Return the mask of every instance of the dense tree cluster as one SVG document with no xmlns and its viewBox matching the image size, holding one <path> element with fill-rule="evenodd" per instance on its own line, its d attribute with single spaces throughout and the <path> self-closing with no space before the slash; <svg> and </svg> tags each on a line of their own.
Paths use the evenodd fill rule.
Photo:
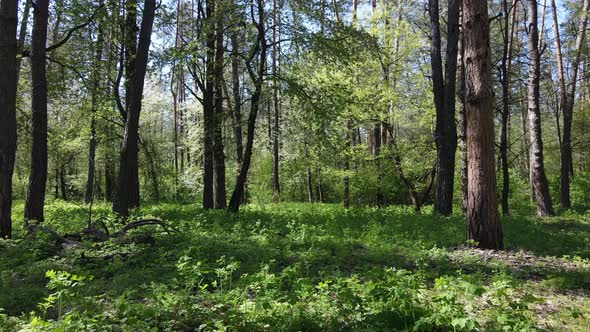
<svg viewBox="0 0 590 332">
<path fill-rule="evenodd" d="M 431 203 L 435 214 L 450 215 L 460 204 L 468 221 L 467 238 L 486 248 L 503 247 L 498 205 L 503 213 L 533 205 L 540 216 L 554 215 L 554 201 L 560 201 L 560 211 L 573 208 L 589 192 L 576 186 L 576 179 L 588 178 L 590 162 L 588 127 L 590 119 L 589 39 L 586 34 L 590 1 L 558 1 L 404 0 L 272 0 L 205 0 L 143 1 L 0 0 L 0 235 L 11 237 L 11 199 L 26 199 L 25 220 L 43 222 L 46 196 L 62 200 L 83 199 L 87 205 L 98 199 L 112 202 L 113 211 L 125 218 L 145 200 L 201 202 L 203 208 L 237 211 L 244 202 L 279 201 L 342 202 L 344 206 L 410 204 L 418 211 Z"/>
</svg>

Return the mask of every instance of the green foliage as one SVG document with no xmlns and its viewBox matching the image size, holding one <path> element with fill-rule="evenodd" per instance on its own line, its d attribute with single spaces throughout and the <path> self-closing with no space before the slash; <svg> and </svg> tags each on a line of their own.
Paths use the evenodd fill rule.
<svg viewBox="0 0 590 332">
<path fill-rule="evenodd" d="M 537 329 L 541 315 L 547 329 L 567 323 L 574 327 L 583 327 L 590 314 L 583 302 L 559 294 L 587 290 L 590 253 L 584 235 L 589 222 L 579 217 L 564 224 L 562 219 L 511 218 L 503 219 L 507 246 L 555 257 L 522 267 L 511 265 L 520 255 L 508 260 L 492 258 L 483 262 L 479 252 L 468 249 L 456 251 L 463 242 L 463 220 L 458 217 L 445 218 L 416 214 L 407 206 L 343 209 L 335 205 L 282 203 L 274 205 L 249 205 L 237 217 L 216 211 L 203 211 L 191 205 L 164 204 L 144 206 L 136 215 L 162 218 L 182 231 L 172 234 L 156 233 L 156 245 L 103 243 L 63 249 L 53 244 L 53 238 L 39 234 L 35 239 L 0 242 L 0 315 L 1 330 L 50 331 L 175 331 L 193 328 L 204 330 L 323 330 L 508 331 Z M 85 209 L 68 203 L 56 202 L 47 207 L 48 223 L 60 231 L 84 226 Z M 551 302 L 561 303 L 549 316 L 535 309 Z M 108 215 L 108 205 L 97 204 L 96 213 Z M 556 227 L 561 227 L 568 232 L 555 232 Z"/>
</svg>

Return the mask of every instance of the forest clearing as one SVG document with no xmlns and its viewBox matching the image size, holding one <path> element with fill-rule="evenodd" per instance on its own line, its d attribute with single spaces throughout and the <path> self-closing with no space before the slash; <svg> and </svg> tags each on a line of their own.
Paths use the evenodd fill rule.
<svg viewBox="0 0 590 332">
<path fill-rule="evenodd" d="M 590 331 L 590 75 L 589 0 L 0 0 L 0 331 L 586 331 Z"/>
</svg>

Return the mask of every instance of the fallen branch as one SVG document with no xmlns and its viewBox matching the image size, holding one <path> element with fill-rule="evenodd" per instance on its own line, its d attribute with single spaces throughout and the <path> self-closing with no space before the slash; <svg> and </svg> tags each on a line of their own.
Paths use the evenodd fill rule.
<svg viewBox="0 0 590 332">
<path fill-rule="evenodd" d="M 90 228 L 86 228 L 77 233 L 63 236 L 58 233 L 49 227 L 33 223 L 29 224 L 28 229 L 31 234 L 35 234 L 36 230 L 40 230 L 53 236 L 58 243 L 66 245 L 80 245 L 83 239 L 90 239 L 95 242 L 104 242 L 114 238 L 118 238 L 127 234 L 130 230 L 149 225 L 160 225 L 167 233 L 171 233 L 171 230 L 178 232 L 178 230 L 158 219 L 143 219 L 130 222 L 120 230 L 110 235 L 108 229 L 105 224 L 105 223 L 100 220 L 96 221 L 94 225 L 98 223 L 104 228 L 104 231 L 94 227 Z"/>
</svg>

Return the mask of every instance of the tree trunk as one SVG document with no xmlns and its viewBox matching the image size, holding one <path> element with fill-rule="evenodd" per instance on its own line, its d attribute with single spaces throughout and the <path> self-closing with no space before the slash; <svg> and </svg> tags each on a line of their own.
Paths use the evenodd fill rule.
<svg viewBox="0 0 590 332">
<path fill-rule="evenodd" d="M 277 30 L 280 23 L 280 19 L 278 13 L 278 5 L 277 0 L 273 0 L 273 26 L 272 37 L 273 41 L 272 58 L 273 86 L 273 110 L 274 110 L 272 146 L 273 150 L 273 193 L 278 197 L 281 191 L 279 177 L 279 119 L 280 109 L 278 90 L 278 75 L 279 47 L 278 42 L 280 37 Z"/>
<path fill-rule="evenodd" d="M 129 93 L 126 97 L 127 111 L 125 126 L 125 130 L 120 157 L 117 196 L 116 201 L 113 205 L 113 210 L 123 217 L 127 217 L 131 208 L 139 207 L 139 187 L 138 164 L 139 140 L 139 121 L 140 117 L 144 83 L 148 59 L 148 55 L 155 12 L 155 0 L 145 0 L 145 2 L 137 50 L 132 66 L 134 70 L 131 74 L 131 81 Z"/>
<path fill-rule="evenodd" d="M 38 0 L 34 8 L 34 17 L 32 39 L 31 62 L 32 106 L 32 133 L 31 156 L 31 164 L 24 216 L 25 220 L 35 220 L 40 222 L 44 220 L 44 214 L 43 214 L 47 176 L 47 89 L 46 66 L 46 49 L 49 0 Z"/>
<path fill-rule="evenodd" d="M 240 171 L 243 160 L 242 126 L 241 105 L 240 74 L 239 60 L 240 54 L 238 34 L 237 30 L 233 29 L 230 36 L 230 40 L 232 49 L 231 62 L 232 79 L 233 109 L 234 131 L 236 150 L 236 182 Z M 243 196 L 241 200 L 243 202 L 245 201 Z"/>
<path fill-rule="evenodd" d="M 0 81 L 0 239 L 11 238 L 12 234 L 12 222 L 11 218 L 12 196 L 12 181 L 15 159 L 17 134 L 16 129 L 16 112 L 17 72 L 16 54 L 18 49 L 16 37 L 17 25 L 17 14 L 18 0 L 2 0 L 0 3 L 0 77 L 3 77 Z"/>
<path fill-rule="evenodd" d="M 487 1 L 477 0 L 463 0 L 464 15 L 465 69 L 466 92 L 465 97 L 467 121 L 468 169 L 468 201 L 467 216 L 468 224 L 467 238 L 476 242 L 480 248 L 499 249 L 503 247 L 502 231 L 499 220 L 496 193 L 496 173 L 494 165 L 494 129 L 493 90 L 491 74 L 492 69 Z"/>
<path fill-rule="evenodd" d="M 235 187 L 228 206 L 229 212 L 238 212 L 244 191 L 244 185 L 246 181 L 251 161 L 254 139 L 257 115 L 260 107 L 260 99 L 262 92 L 264 75 L 266 68 L 267 46 L 265 37 L 264 8 L 262 0 L 257 1 L 258 20 L 255 24 L 257 29 L 257 45 L 255 49 L 259 54 L 257 73 L 249 61 L 245 62 L 254 85 L 254 90 L 251 97 L 251 105 L 247 125 L 247 132 L 246 145 L 244 153 L 244 158 L 240 172 L 237 178 Z"/>
<path fill-rule="evenodd" d="M 203 127 L 204 131 L 203 136 L 203 190 L 202 205 L 204 209 L 209 209 L 214 208 L 215 201 L 214 196 L 214 152 L 215 120 L 214 100 L 215 72 L 215 47 L 216 41 L 214 28 L 209 27 L 206 37 L 206 68 L 205 89 L 203 92 Z M 206 0 L 206 17 L 210 20 L 209 24 L 213 25 L 213 18 L 215 11 L 215 0 Z"/>
<path fill-rule="evenodd" d="M 560 161 L 560 201 L 562 209 L 571 209 L 570 188 L 570 178 L 573 177 L 573 166 L 571 136 L 573 117 L 573 112 L 578 71 L 585 37 L 585 31 L 588 18 L 588 12 L 590 9 L 590 0 L 584 0 L 583 15 L 579 28 L 574 51 L 575 55 L 572 64 L 572 71 L 571 80 L 566 88 L 561 50 L 561 45 L 555 0 L 551 0 L 551 4 L 553 15 L 556 53 L 558 65 L 558 74 L 560 86 L 560 109 L 562 110 L 563 122 L 563 132 L 560 147 L 561 156 Z"/>
<path fill-rule="evenodd" d="M 102 65 L 103 43 L 103 28 L 101 23 L 99 23 L 96 47 L 96 54 L 94 68 L 92 75 L 91 108 L 91 117 L 90 134 L 88 160 L 87 180 L 84 195 L 84 202 L 87 204 L 94 200 L 94 187 L 96 167 L 95 165 L 96 149 L 97 142 L 96 137 L 96 114 L 98 106 L 98 101 L 100 93 L 100 77 Z"/>
<path fill-rule="evenodd" d="M 459 18 L 460 0 L 449 0 L 447 22 L 446 63 L 444 69 L 444 79 L 441 51 L 439 0 L 429 0 L 429 10 L 431 26 L 431 62 L 434 100 L 436 111 L 436 117 L 435 140 L 437 148 L 437 166 L 436 195 L 434 209 L 437 213 L 448 215 L 452 214 L 454 171 L 455 165 L 455 156 L 457 145 L 457 134 L 455 122 L 455 93 L 459 31 Z"/>
<path fill-rule="evenodd" d="M 222 131 L 224 122 L 223 99 L 223 65 L 224 61 L 223 28 L 224 19 L 221 12 L 215 14 L 217 18 L 215 54 L 214 73 L 215 86 L 214 105 L 215 118 L 214 141 L 214 190 L 215 196 L 214 207 L 217 209 L 224 209 L 227 207 L 225 181 L 225 161 L 223 139 Z"/>
<path fill-rule="evenodd" d="M 309 204 L 314 202 L 313 191 L 313 184 L 311 168 L 308 164 L 306 167 L 306 180 L 307 194 Z"/>
<path fill-rule="evenodd" d="M 62 199 L 65 201 L 68 201 L 67 185 L 66 176 L 66 164 L 62 164 L 60 168 L 59 175 L 59 182 Z"/>
<path fill-rule="evenodd" d="M 468 192 L 468 171 L 467 148 L 466 139 L 467 131 L 466 133 L 467 128 L 465 104 L 465 70 L 464 27 L 462 27 L 460 31 L 460 36 L 458 48 L 459 48 L 458 55 L 459 55 L 458 66 L 458 86 L 457 97 L 459 101 L 458 122 L 459 133 L 458 137 L 461 154 L 460 155 L 460 168 L 462 194 L 461 207 L 464 216 L 467 216 Z M 463 22 L 463 18 L 461 15 L 461 22 Z"/>
<path fill-rule="evenodd" d="M 544 167 L 543 150 L 540 110 L 539 106 L 540 96 L 539 91 L 540 69 L 540 53 L 538 47 L 537 4 L 537 0 L 527 0 L 528 6 L 528 26 L 529 34 L 528 43 L 530 58 L 528 89 L 527 100 L 528 98 L 528 114 L 531 150 L 530 166 L 531 182 L 537 206 L 537 214 L 540 216 L 553 215 L 554 213 L 547 180 Z"/>
<path fill-rule="evenodd" d="M 508 198 L 510 187 L 508 161 L 508 130 L 510 115 L 509 101 L 510 97 L 509 93 L 510 89 L 510 69 L 512 40 L 514 23 L 514 14 L 516 11 L 516 1 L 513 0 L 511 9 L 509 9 L 507 0 L 502 0 L 502 9 L 504 13 L 503 21 L 504 23 L 503 30 L 503 53 L 501 65 L 502 101 L 501 123 L 500 146 L 500 157 L 502 173 L 502 182 L 501 203 L 503 216 L 509 214 Z M 513 12 L 509 16 L 509 10 Z"/>
<path fill-rule="evenodd" d="M 19 32 L 17 51 L 17 54 L 23 50 L 25 43 L 26 36 L 29 17 L 32 0 L 25 0 L 25 6 L 23 9 L 23 18 L 22 16 Z M 22 57 L 17 57 L 16 62 L 16 81 L 18 85 L 21 66 Z"/>
</svg>

